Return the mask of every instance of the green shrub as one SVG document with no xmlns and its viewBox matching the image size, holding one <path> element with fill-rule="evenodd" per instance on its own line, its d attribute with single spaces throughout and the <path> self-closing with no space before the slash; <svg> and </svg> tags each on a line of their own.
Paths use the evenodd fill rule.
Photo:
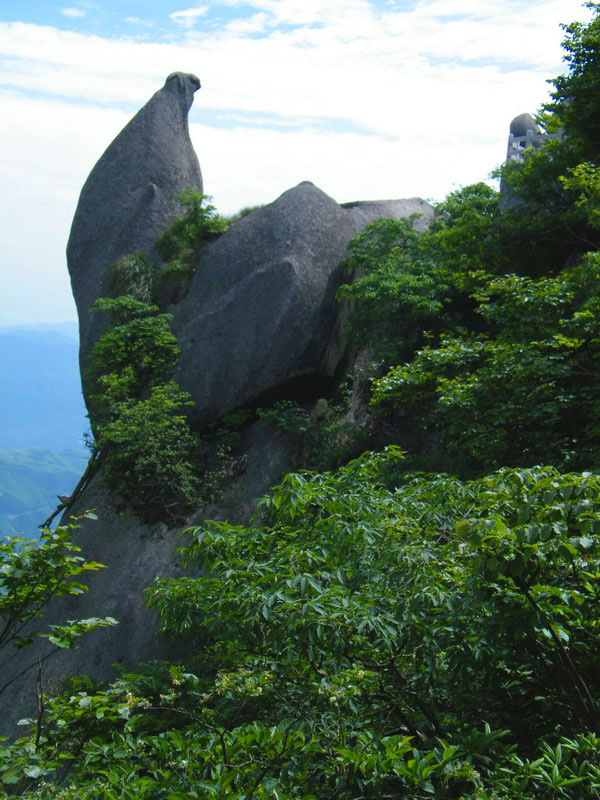
<svg viewBox="0 0 600 800">
<path fill-rule="evenodd" d="M 228 226 L 227 220 L 216 212 L 216 208 L 208 202 L 211 198 L 194 189 L 190 188 L 180 192 L 179 201 L 186 211 L 183 217 L 174 222 L 157 241 L 156 245 L 163 260 L 169 262 L 182 257 L 191 258 L 197 257 L 204 244 L 208 239 L 225 231 Z"/>
<path fill-rule="evenodd" d="M 600 741 L 595 731 L 600 686 L 597 672 L 600 533 L 600 481 L 596 475 L 560 474 L 556 469 L 504 470 L 468 484 L 446 476 L 414 476 L 395 488 L 387 485 L 401 455 L 393 447 L 383 454 L 368 454 L 334 473 L 288 475 L 261 503 L 262 522 L 246 528 L 219 521 L 189 531 L 188 559 L 203 576 L 156 580 L 147 599 L 159 611 L 163 628 L 187 648 L 185 665 L 151 665 L 100 690 L 82 685 L 47 703 L 48 716 L 34 749 L 32 736 L 0 751 L 0 769 L 23 780 L 30 797 L 57 797 L 61 762 L 72 764 L 62 789 L 64 798 L 99 797 L 108 800 L 137 797 L 328 798 L 506 800 L 593 800 L 600 786 Z"/>
<path fill-rule="evenodd" d="M 384 413 L 390 408 L 403 409 L 415 424 L 436 432 L 442 461 L 446 455 L 460 453 L 469 458 L 473 470 L 485 470 L 504 465 L 533 464 L 544 460 L 565 467 L 596 468 L 600 465 L 600 419 L 598 415 L 598 345 L 600 333 L 597 322 L 600 281 L 600 258 L 592 253 L 579 266 L 564 270 L 557 278 L 527 278 L 514 275 L 494 277 L 482 273 L 472 279 L 481 285 L 471 294 L 488 331 L 482 334 L 473 331 L 443 337 L 438 346 L 425 347 L 406 363 L 397 366 L 374 383 L 372 408 Z"/>
<path fill-rule="evenodd" d="M 155 266 L 141 253 L 135 253 L 118 258 L 110 267 L 109 276 L 109 295 L 114 298 L 124 295 L 133 296 L 136 300 L 146 303 L 151 303 L 156 293 L 156 284 L 157 276 Z"/>
<path fill-rule="evenodd" d="M 186 411 L 193 404 L 188 393 L 182 391 L 170 380 L 180 355 L 177 342 L 169 327 L 170 316 L 158 313 L 157 308 L 125 296 L 114 299 L 99 299 L 92 307 L 98 311 L 110 311 L 115 325 L 100 338 L 91 352 L 87 375 L 92 387 L 92 404 L 91 419 L 96 449 L 100 452 L 104 482 L 145 519 L 171 519 L 180 517 L 200 496 L 199 468 L 196 462 L 200 441 L 191 430 Z"/>
<path fill-rule="evenodd" d="M 351 340 L 357 346 L 368 345 L 373 348 L 375 358 L 387 366 L 409 357 L 416 349 L 445 331 L 452 330 L 463 324 L 472 307 L 463 283 L 469 272 L 485 264 L 490 271 L 499 271 L 501 258 L 497 244 L 498 234 L 498 193 L 484 184 L 476 184 L 451 193 L 436 209 L 436 217 L 428 233 L 420 233 L 413 228 L 410 220 L 381 219 L 371 224 L 349 244 L 351 255 L 344 264 L 348 272 L 357 275 L 352 283 L 342 286 L 337 297 L 352 299 L 354 303 L 350 312 L 348 330 Z"/>
<path fill-rule="evenodd" d="M 179 516 L 198 499 L 200 486 L 194 462 L 199 444 L 197 437 L 192 433 L 185 412 L 186 408 L 193 405 L 188 393 L 182 391 L 171 381 L 151 388 L 147 396 L 138 400 L 125 399 L 111 406 L 111 418 L 100 426 L 97 440 L 103 459 L 103 479 L 111 489 L 126 498 L 135 510 L 146 518 L 168 519 Z"/>
<path fill-rule="evenodd" d="M 97 312 L 110 312 L 112 326 L 95 344 L 90 354 L 86 371 L 86 380 L 90 383 L 93 406 L 102 409 L 106 401 L 113 402 L 122 397 L 139 399 L 148 388 L 164 383 L 170 379 L 176 367 L 180 353 L 176 339 L 170 328 L 171 315 L 158 314 L 158 307 L 140 301 L 130 296 L 123 296 L 116 298 L 101 298 L 93 304 L 92 309 Z M 95 423 L 97 415 L 92 411 L 92 427 Z"/>
<path fill-rule="evenodd" d="M 54 598 L 83 594 L 88 588 L 80 582 L 85 573 L 101 569 L 103 565 L 93 561 L 86 561 L 80 554 L 81 550 L 72 540 L 73 533 L 78 528 L 77 519 L 53 529 L 42 529 L 39 540 L 17 536 L 0 539 L 0 664 L 5 670 L 0 676 L 0 697 L 12 682 L 8 665 L 16 655 L 16 651 L 31 649 L 30 663 L 26 665 L 26 659 L 21 660 L 19 678 L 31 670 L 34 676 L 45 662 L 60 649 L 77 647 L 79 637 L 100 627 L 116 625 L 117 621 L 109 617 L 71 620 L 63 624 L 49 626 L 42 619 L 48 603 Z M 13 765 L 2 777 L 6 784 L 18 780 Z M 41 639 L 46 639 L 53 646 L 45 649 L 33 647 Z M 86 512 L 85 518 L 96 519 L 92 512 Z M 0 745 L 0 771 L 2 771 L 2 749 Z"/>
<path fill-rule="evenodd" d="M 228 220 L 217 213 L 215 207 L 209 203 L 210 197 L 190 188 L 183 191 L 178 199 L 186 211 L 183 217 L 175 221 L 156 242 L 157 249 L 167 266 L 159 272 L 157 280 L 156 296 L 162 306 L 182 299 L 186 294 L 193 276 L 200 253 L 206 242 L 225 231 L 229 224 Z"/>
</svg>

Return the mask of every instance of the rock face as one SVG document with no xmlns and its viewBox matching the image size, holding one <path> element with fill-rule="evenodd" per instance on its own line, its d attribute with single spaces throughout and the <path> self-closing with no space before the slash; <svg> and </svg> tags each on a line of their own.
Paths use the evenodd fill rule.
<svg viewBox="0 0 600 800">
<path fill-rule="evenodd" d="M 343 313 L 334 297 L 343 277 L 341 267 L 350 239 L 378 217 L 404 218 L 419 215 L 413 224 L 423 230 L 433 218 L 433 207 L 419 199 L 350 203 L 343 206 L 307 181 L 284 193 L 275 201 L 243 218 L 203 249 L 187 297 L 169 308 L 182 353 L 175 380 L 194 397 L 196 422 L 206 424 L 237 407 L 257 402 L 294 382 L 294 388 L 333 376 L 344 354 Z M 95 167 L 82 190 L 68 246 L 69 269 L 80 318 L 82 364 L 102 329 L 89 310 L 93 301 L 106 293 L 109 267 L 118 256 L 141 251 L 152 256 L 155 240 L 181 211 L 176 196 L 188 185 L 203 189 L 200 170 L 188 136 L 187 114 L 199 82 L 194 76 L 175 73 L 117 137 Z M 155 616 L 143 606 L 144 590 L 155 576 L 167 577 L 179 574 L 179 530 L 162 525 L 146 526 L 127 514 L 124 505 L 104 488 L 98 475 L 70 510 L 77 515 L 93 507 L 100 521 L 85 521 L 76 539 L 84 556 L 109 567 L 88 577 L 89 593 L 54 603 L 45 616 L 46 625 L 91 616 L 114 616 L 121 622 L 117 628 L 99 630 L 85 638 L 80 650 L 61 653 L 45 667 L 44 681 L 55 685 L 67 674 L 82 671 L 99 680 L 111 679 L 116 661 L 127 668 L 152 658 L 167 658 L 176 653 L 176 646 L 155 635 Z M 190 523 L 223 518 L 240 525 L 248 520 L 258 498 L 295 465 L 297 441 L 261 420 L 245 431 L 240 447 L 241 470 L 216 504 L 199 510 Z M 14 734 L 14 721 L 33 712 L 35 704 L 35 682 L 27 675 L 11 684 L 2 697 L 1 733 Z M 25 665 L 20 654 L 8 667 L 17 676 Z"/>
<path fill-rule="evenodd" d="M 526 136 L 528 131 L 531 130 L 535 134 L 540 134 L 541 132 L 540 128 L 529 113 L 523 113 L 512 119 L 510 126 L 510 132 L 513 136 L 518 137 Z"/>
<path fill-rule="evenodd" d="M 65 676 L 82 673 L 102 682 L 116 677 L 115 664 L 131 670 L 141 662 L 154 659 L 185 658 L 178 650 L 176 642 L 156 633 L 156 613 L 144 606 L 144 591 L 155 577 L 167 578 L 182 575 L 181 559 L 177 550 L 183 543 L 180 537 L 181 527 L 171 528 L 164 524 L 144 525 L 128 513 L 121 499 L 113 496 L 103 485 L 99 473 L 68 513 L 77 517 L 93 507 L 99 520 L 83 520 L 75 539 L 85 559 L 98 561 L 107 568 L 81 576 L 89 589 L 86 593 L 56 600 L 48 608 L 42 624 L 36 623 L 35 629 L 76 619 L 110 615 L 120 622 L 116 627 L 104 628 L 84 636 L 78 649 L 60 651 L 44 663 L 41 675 L 42 686 L 56 689 Z M 293 468 L 296 444 L 289 435 L 264 421 L 258 421 L 245 432 L 239 446 L 244 467 L 216 503 L 204 507 L 188 520 L 191 526 L 207 519 L 226 519 L 235 524 L 247 524 L 256 507 L 256 500 Z M 0 686 L 16 678 L 0 696 L 0 736 L 23 735 L 24 729 L 16 727 L 19 718 L 35 716 L 37 700 L 36 680 L 38 655 L 49 651 L 44 639 L 38 647 L 20 651 L 2 666 Z M 28 673 L 18 676 L 29 663 L 35 665 Z"/>
<path fill-rule="evenodd" d="M 175 378 L 180 385 L 191 393 L 196 403 L 196 421 L 203 425 L 288 381 L 331 376 L 343 354 L 343 346 L 334 354 L 328 349 L 338 310 L 335 295 L 343 277 L 339 264 L 346 257 L 348 241 L 375 218 L 382 216 L 406 217 L 419 213 L 421 227 L 431 221 L 432 207 L 420 199 L 351 204 L 345 208 L 307 181 L 284 193 L 275 202 L 241 219 L 216 241 L 209 245 L 202 254 L 187 297 L 169 310 L 174 315 L 173 328 L 183 353 Z"/>
<path fill-rule="evenodd" d="M 140 251 L 153 255 L 154 242 L 170 223 L 182 213 L 177 197 L 189 185 L 202 191 L 203 185 L 199 164 L 189 136 L 187 116 L 200 83 L 196 75 L 173 73 L 109 146 L 90 174 L 82 190 L 72 226 L 67 249 L 67 258 L 73 291 L 79 315 L 82 365 L 99 332 L 99 324 L 90 311 L 92 302 L 106 293 L 108 268 L 118 257 Z"/>
<path fill-rule="evenodd" d="M 400 199 L 373 201 L 360 201 L 345 203 L 341 205 L 350 215 L 357 230 L 365 227 L 376 219 L 385 217 L 396 219 L 409 218 L 417 215 L 413 222 L 413 227 L 420 231 L 426 230 L 431 222 L 434 214 L 432 206 L 420 198 L 411 198 L 407 199 Z"/>
<path fill-rule="evenodd" d="M 331 377 L 344 353 L 343 337 L 334 336 L 339 313 L 334 297 L 343 277 L 339 264 L 346 257 L 348 241 L 371 221 L 384 215 L 398 218 L 420 215 L 417 227 L 425 228 L 433 216 L 432 206 L 419 199 L 350 203 L 344 207 L 307 181 L 284 193 L 275 202 L 243 218 L 203 250 L 187 297 L 167 310 L 173 314 L 173 328 L 183 353 L 175 380 L 196 400 L 195 422 L 204 425 L 288 381 Z M 182 211 L 177 196 L 188 185 L 203 190 L 200 169 L 188 135 L 187 114 L 200 81 L 194 76 L 175 72 L 118 136 L 94 168 L 82 190 L 67 249 L 69 269 L 80 320 L 80 362 L 83 370 L 89 351 L 107 324 L 105 316 L 89 312 L 93 301 L 107 293 L 109 266 L 120 256 L 141 251 L 158 261 L 154 241 Z"/>
</svg>

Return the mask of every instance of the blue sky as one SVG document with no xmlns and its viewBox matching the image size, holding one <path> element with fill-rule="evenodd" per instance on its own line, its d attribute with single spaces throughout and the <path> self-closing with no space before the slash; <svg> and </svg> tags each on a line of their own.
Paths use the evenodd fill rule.
<svg viewBox="0 0 600 800">
<path fill-rule="evenodd" d="M 102 36 L 135 35 L 152 41 L 173 39 L 174 26 L 192 28 L 201 22 L 201 28 L 207 31 L 220 30 L 229 23 L 241 20 L 247 20 L 264 9 L 249 2 L 216 2 L 209 0 L 195 4 L 170 0 L 130 0 L 109 3 L 87 0 L 61 3 L 49 2 L 29 2 L 21 0 L 4 0 L 1 17 L 6 21 L 19 21 L 50 26 L 69 31 L 92 32 Z M 418 2 L 397 2 L 393 0 L 372 0 L 369 5 L 384 12 L 395 9 L 412 10 Z M 287 28 L 323 24 L 297 15 L 295 20 L 287 20 Z M 253 36 L 266 37 L 269 32 L 254 32 Z"/>
<path fill-rule="evenodd" d="M 63 254 L 79 190 L 98 157 L 133 114 L 175 69 L 197 73 L 203 83 L 190 115 L 192 138 L 202 166 L 206 190 L 223 213 L 271 200 L 301 180 L 311 180 L 339 201 L 416 196 L 439 200 L 457 186 L 485 179 L 504 156 L 510 119 L 523 111 L 535 111 L 547 97 L 547 79 L 561 72 L 560 23 L 589 18 L 589 12 L 576 0 L 287 0 L 122 0 L 68 0 L 64 3 L 4 0 L 0 8 L 0 143 L 4 157 L 0 162 L 0 235 L 3 241 L 0 325 L 75 319 Z"/>
<path fill-rule="evenodd" d="M 209 8 L 207 13 L 171 18 L 170 14 L 188 10 L 186 3 L 157 0 L 132 0 L 117 3 L 91 2 L 58 3 L 35 2 L 22 3 L 17 0 L 10 0 L 4 3 L 3 18 L 7 21 L 19 21 L 36 24 L 49 25 L 63 30 L 93 33 L 103 36 L 115 36 L 132 35 L 149 40 L 167 40 L 173 36 L 175 25 L 201 17 L 204 27 L 213 29 L 221 27 L 231 20 L 252 16 L 252 7 L 243 8 L 223 4 Z M 198 3 L 194 11 L 204 6 Z"/>
</svg>

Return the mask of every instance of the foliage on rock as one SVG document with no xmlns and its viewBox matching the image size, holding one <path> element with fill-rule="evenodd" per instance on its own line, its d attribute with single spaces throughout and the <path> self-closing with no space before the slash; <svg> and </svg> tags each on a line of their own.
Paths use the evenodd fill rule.
<svg viewBox="0 0 600 800">
<path fill-rule="evenodd" d="M 169 328 L 170 316 L 158 313 L 158 308 L 141 302 L 128 295 L 113 299 L 99 299 L 94 305 L 94 310 L 112 312 L 114 326 L 100 338 L 91 353 L 88 371 L 93 406 L 91 416 L 96 448 L 101 454 L 104 481 L 114 491 L 125 498 L 130 506 L 145 518 L 152 518 L 162 515 L 167 518 L 177 517 L 199 497 L 200 487 L 196 458 L 199 442 L 190 427 L 185 411 L 192 404 L 188 396 L 170 379 L 180 356 L 177 341 Z"/>
<path fill-rule="evenodd" d="M 118 259 L 110 266 L 108 292 L 112 298 L 128 295 L 144 303 L 156 303 L 162 308 L 181 299 L 185 296 L 196 267 L 197 260 L 204 245 L 213 238 L 226 230 L 230 223 L 226 218 L 218 214 L 209 197 L 193 188 L 182 191 L 178 199 L 185 213 L 170 226 L 157 240 L 156 248 L 164 263 L 159 266 L 143 253 L 131 253 Z"/>
<path fill-rule="evenodd" d="M 360 454 L 368 444 L 368 436 L 348 415 L 352 392 L 352 388 L 346 380 L 338 388 L 337 399 L 328 400 L 322 397 L 308 408 L 292 400 L 281 400 L 269 408 L 258 408 L 259 416 L 295 437 L 298 444 L 296 462 L 298 467 L 319 470 L 334 469 Z"/>
<path fill-rule="evenodd" d="M 484 273 L 473 274 L 472 281 L 480 287 L 471 291 L 482 328 L 443 336 L 438 344 L 420 349 L 409 362 L 397 366 L 375 382 L 372 404 L 376 409 L 403 408 L 417 423 L 435 431 L 441 449 L 452 455 L 463 454 L 465 468 L 484 470 L 504 465 L 531 464 L 542 461 L 568 467 L 597 468 L 600 464 L 597 397 L 600 389 L 598 369 L 599 357 L 598 299 L 600 295 L 600 262 L 597 254 L 590 255 L 576 267 L 563 270 L 557 277 L 530 278 L 514 275 L 494 277 Z"/>
<path fill-rule="evenodd" d="M 156 268 L 143 253 L 134 253 L 117 259 L 110 267 L 108 292 L 110 297 L 116 298 L 124 295 L 133 296 L 136 300 L 146 303 L 152 303 L 156 295 L 157 287 L 157 272 Z"/>
<path fill-rule="evenodd" d="M 186 293 L 196 268 L 197 260 L 204 245 L 212 238 L 226 230 L 230 223 L 226 218 L 218 214 L 215 207 L 209 203 L 210 197 L 194 189 L 189 189 L 182 192 L 179 199 L 185 210 L 184 216 L 174 222 L 157 241 L 156 246 L 166 266 L 159 271 L 157 277 L 156 297 L 162 305 L 179 301 Z"/>
<path fill-rule="evenodd" d="M 87 376 L 91 389 L 91 419 L 94 436 L 93 448 L 99 455 L 104 482 L 115 492 L 144 520 L 179 520 L 198 503 L 214 500 L 224 482 L 231 478 L 231 453 L 236 434 L 225 426 L 213 426 L 201 435 L 192 430 L 188 412 L 194 404 L 188 394 L 171 379 L 181 353 L 170 327 L 171 315 L 159 313 L 157 306 L 144 303 L 128 295 L 116 298 L 100 298 L 94 305 L 94 310 L 112 313 L 113 327 L 98 340 L 90 355 Z"/>
<path fill-rule="evenodd" d="M 597 617 L 600 544 L 600 482 L 596 474 L 560 474 L 556 469 L 505 470 L 468 484 L 447 476 L 415 476 L 396 488 L 400 453 L 392 448 L 380 455 L 368 455 L 331 474 L 291 474 L 262 501 L 263 522 L 247 529 L 221 522 L 190 530 L 187 559 L 202 569 L 204 576 L 155 581 L 148 602 L 158 609 L 164 629 L 187 644 L 186 665 L 152 665 L 103 689 L 81 685 L 50 701 L 48 717 L 34 750 L 30 736 L 1 751 L 6 764 L 20 766 L 26 797 L 55 797 L 62 764 L 71 764 L 62 792 L 64 798 L 86 797 L 327 798 L 461 798 L 465 800 L 596 799 L 600 787 L 599 742 L 594 730 L 598 712 Z"/>
</svg>

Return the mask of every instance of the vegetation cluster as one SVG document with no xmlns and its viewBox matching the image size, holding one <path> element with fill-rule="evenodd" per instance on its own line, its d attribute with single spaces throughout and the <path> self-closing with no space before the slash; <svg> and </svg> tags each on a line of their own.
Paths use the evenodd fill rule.
<svg viewBox="0 0 600 800">
<path fill-rule="evenodd" d="M 193 404 L 189 393 L 182 391 L 172 379 L 181 352 L 170 327 L 171 315 L 160 311 L 168 304 L 180 301 L 187 291 L 201 251 L 205 244 L 228 227 L 228 220 L 216 213 L 207 196 L 189 188 L 179 196 L 186 213 L 173 223 L 155 243 L 163 263 L 157 266 L 141 253 L 124 256 L 112 265 L 109 288 L 111 296 L 97 300 L 91 308 L 96 312 L 110 313 L 110 326 L 91 351 L 86 376 L 90 396 L 91 446 L 93 457 L 102 468 L 103 481 L 144 521 L 179 520 L 197 504 L 211 499 L 229 474 L 230 450 L 236 434 L 225 425 L 209 430 L 202 436 L 192 428 L 188 413 Z"/>
<path fill-rule="evenodd" d="M 210 197 L 191 187 L 180 193 L 179 200 L 185 213 L 170 226 L 157 240 L 155 248 L 163 263 L 156 263 L 143 253 L 133 253 L 117 259 L 111 267 L 109 282 L 110 297 L 129 295 L 143 302 L 158 305 L 163 309 L 169 304 L 179 302 L 186 294 L 195 271 L 199 255 L 206 244 L 228 228 L 230 221 L 219 214 L 210 202 Z"/>
<path fill-rule="evenodd" d="M 370 406 L 376 433 L 387 445 L 332 470 L 290 473 L 260 501 L 259 513 L 248 527 L 218 521 L 186 531 L 184 557 L 191 572 L 184 578 L 156 580 L 147 591 L 147 603 L 157 611 L 162 629 L 187 648 L 184 664 L 149 663 L 103 687 L 79 676 L 43 702 L 45 710 L 17 742 L 0 745 L 0 773 L 6 798 L 217 800 L 593 800 L 600 798 L 600 677 L 598 672 L 600 588 L 599 361 L 600 77 L 600 3 L 590 24 L 566 26 L 567 75 L 555 79 L 553 99 L 539 115 L 546 128 L 566 133 L 501 171 L 511 204 L 501 212 L 498 194 L 482 183 L 453 193 L 439 207 L 431 231 L 420 235 L 408 223 L 380 220 L 354 241 L 347 267 L 357 277 L 340 291 L 353 302 L 350 334 L 357 348 L 369 349 L 375 362 Z M 97 441 L 114 455 L 114 480 L 145 474 L 132 449 L 154 407 L 172 409 L 146 432 L 169 457 L 174 477 L 189 453 L 187 434 L 177 421 L 187 400 L 168 385 L 176 352 L 165 315 L 130 296 L 101 301 L 118 323 L 94 354 L 90 377 L 96 387 Z M 311 419 L 282 406 L 265 412 L 269 418 L 313 436 Z M 14 572 L 7 561 L 0 569 L 0 598 L 12 603 Z M 144 349 L 132 360 L 120 345 L 135 331 L 130 346 Z M 313 448 L 327 450 L 336 439 L 330 433 Z M 171 434 L 185 451 L 169 450 Z"/>
</svg>

